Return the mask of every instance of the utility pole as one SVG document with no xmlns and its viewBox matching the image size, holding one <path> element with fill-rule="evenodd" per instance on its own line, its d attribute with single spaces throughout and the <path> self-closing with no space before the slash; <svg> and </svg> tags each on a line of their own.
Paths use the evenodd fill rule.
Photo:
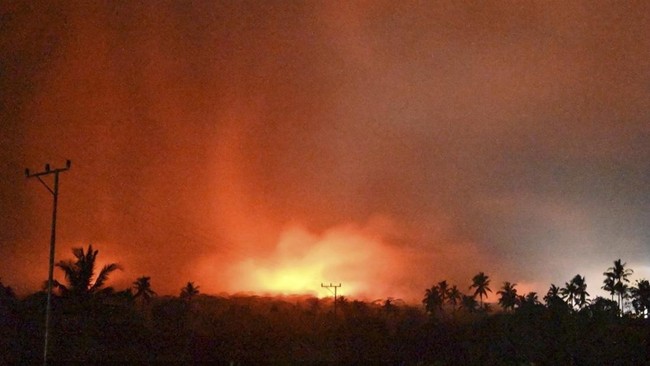
<svg viewBox="0 0 650 366">
<path fill-rule="evenodd" d="M 337 289 L 341 287 L 342 286 L 340 282 L 338 285 L 333 285 L 330 281 L 330 283 L 329 285 L 325 285 L 322 283 L 321 282 L 321 287 L 326 288 L 331 291 L 330 288 L 334 288 L 334 315 L 336 318 L 337 302 Z"/>
<path fill-rule="evenodd" d="M 29 168 L 25 170 L 25 176 L 28 178 L 32 178 L 36 177 L 47 189 L 53 196 L 53 209 L 51 227 L 50 249 L 49 264 L 47 299 L 44 343 L 43 364 L 47 365 L 49 335 L 50 331 L 51 303 L 53 280 L 53 275 L 55 248 L 57 207 L 58 197 L 59 173 L 69 170 L 71 166 L 71 161 L 67 159 L 65 168 L 51 169 L 49 164 L 45 164 L 45 171 L 30 174 Z M 54 173 L 54 187 L 52 188 L 44 181 L 42 180 L 41 176 L 49 175 Z"/>
</svg>

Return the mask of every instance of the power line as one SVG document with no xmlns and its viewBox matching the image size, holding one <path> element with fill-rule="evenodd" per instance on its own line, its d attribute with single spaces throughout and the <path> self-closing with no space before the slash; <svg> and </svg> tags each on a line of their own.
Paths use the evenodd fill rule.
<svg viewBox="0 0 650 366">
<path fill-rule="evenodd" d="M 45 165 L 45 171 L 30 174 L 28 167 L 25 171 L 25 176 L 28 178 L 37 178 L 53 196 L 53 208 L 51 228 L 50 249 L 48 280 L 47 302 L 46 309 L 45 334 L 44 339 L 43 364 L 47 366 L 48 347 L 50 324 L 51 303 L 53 279 L 53 273 L 55 249 L 57 208 L 59 187 L 59 173 L 69 170 L 71 166 L 71 161 L 67 159 L 65 168 L 60 168 L 52 170 L 51 171 L 49 163 Z M 42 180 L 41 176 L 49 175 L 54 173 L 54 185 L 52 189 L 46 182 Z"/>
</svg>

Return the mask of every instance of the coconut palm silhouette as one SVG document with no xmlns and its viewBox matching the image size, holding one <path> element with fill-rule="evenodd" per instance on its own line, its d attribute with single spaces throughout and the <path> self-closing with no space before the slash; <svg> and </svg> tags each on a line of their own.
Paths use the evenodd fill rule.
<svg viewBox="0 0 650 366">
<path fill-rule="evenodd" d="M 485 275 L 484 272 L 480 272 L 472 278 L 472 284 L 469 289 L 475 288 L 474 297 L 478 295 L 480 299 L 480 304 L 483 308 L 483 297 L 487 297 L 487 292 L 492 292 L 489 286 L 490 282 L 489 276 Z"/>
<path fill-rule="evenodd" d="M 148 303 L 154 295 L 156 297 L 156 292 L 151 289 L 150 278 L 149 276 L 142 276 L 137 279 L 133 283 L 135 290 L 134 298 L 136 299 L 141 298 L 144 303 Z"/>
<path fill-rule="evenodd" d="M 95 278 L 96 264 L 96 258 L 98 254 L 98 250 L 93 250 L 92 245 L 89 245 L 85 253 L 83 248 L 77 248 L 71 249 L 76 260 L 67 260 L 58 262 L 56 266 L 63 270 L 67 284 L 65 285 L 58 282 L 55 283 L 63 296 L 78 297 L 84 298 L 97 293 L 104 292 L 110 292 L 113 288 L 102 288 L 111 273 L 121 268 L 118 264 L 114 263 L 107 264 L 100 270 L 98 275 Z"/>
</svg>

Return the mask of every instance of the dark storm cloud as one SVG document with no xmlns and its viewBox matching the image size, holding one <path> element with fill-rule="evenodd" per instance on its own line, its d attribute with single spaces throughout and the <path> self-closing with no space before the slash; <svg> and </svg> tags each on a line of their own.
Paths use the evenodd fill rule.
<svg viewBox="0 0 650 366">
<path fill-rule="evenodd" d="M 67 6 L 15 5 L 2 9 L 2 187 L 1 254 L 6 259 L 0 273 L 9 282 L 20 282 L 18 273 L 47 260 L 36 244 L 47 241 L 49 198 L 35 182 L 24 182 L 22 168 L 73 158 L 74 166 L 63 178 L 58 258 L 68 255 L 69 247 L 97 241 L 101 252 L 125 263 L 124 283 L 141 274 L 151 274 L 166 291 L 175 291 L 207 257 L 218 269 L 242 258 L 270 255 L 287 225 L 296 223 L 318 233 L 353 222 L 362 226 L 380 216 L 391 222 L 391 230 L 379 230 L 388 245 L 422 253 L 420 267 L 412 273 L 416 287 L 442 278 L 469 279 L 476 269 L 492 273 L 498 279 L 542 284 L 567 280 L 577 272 L 605 269 L 619 256 L 636 265 L 648 265 L 649 179 L 650 50 L 648 9 L 646 4 L 542 3 L 428 4 L 380 2 L 236 3 L 143 3 L 67 4 Z M 45 270 L 29 274 L 32 285 L 45 277 Z"/>
</svg>

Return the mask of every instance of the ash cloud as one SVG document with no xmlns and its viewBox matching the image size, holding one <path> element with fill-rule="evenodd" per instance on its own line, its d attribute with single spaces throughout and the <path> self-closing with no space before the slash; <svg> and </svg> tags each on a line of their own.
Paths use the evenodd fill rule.
<svg viewBox="0 0 650 366">
<path fill-rule="evenodd" d="M 9 5 L 3 8 L 0 47 L 2 54 L 2 145 L 0 253 L 4 259 L 0 277 L 26 291 L 46 278 L 50 196 L 20 175 L 24 168 L 73 159 L 73 169 L 63 176 L 57 258 L 69 257 L 69 248 L 91 243 L 126 267 L 115 285 L 126 286 L 139 275 L 150 275 L 160 293 L 175 293 L 188 279 L 219 292 L 231 285 L 219 278 L 201 277 L 201 265 L 209 259 L 224 277 L 234 263 L 271 259 L 292 224 L 320 238 L 349 225 L 363 228 L 376 217 L 384 217 L 398 228 L 378 232 L 381 247 L 425 259 L 418 266 L 400 267 L 400 278 L 414 288 L 447 278 L 463 286 L 478 269 L 494 275 L 495 282 L 562 283 L 578 272 L 608 267 L 619 256 L 633 266 L 648 267 L 648 189 L 650 77 L 647 4 L 510 6 L 498 2 L 479 5 L 458 3 L 426 4 L 381 2 L 284 4 L 206 3 L 189 5 L 146 3 L 136 4 Z M 600 287 L 600 280 L 594 279 L 589 288 Z"/>
</svg>

